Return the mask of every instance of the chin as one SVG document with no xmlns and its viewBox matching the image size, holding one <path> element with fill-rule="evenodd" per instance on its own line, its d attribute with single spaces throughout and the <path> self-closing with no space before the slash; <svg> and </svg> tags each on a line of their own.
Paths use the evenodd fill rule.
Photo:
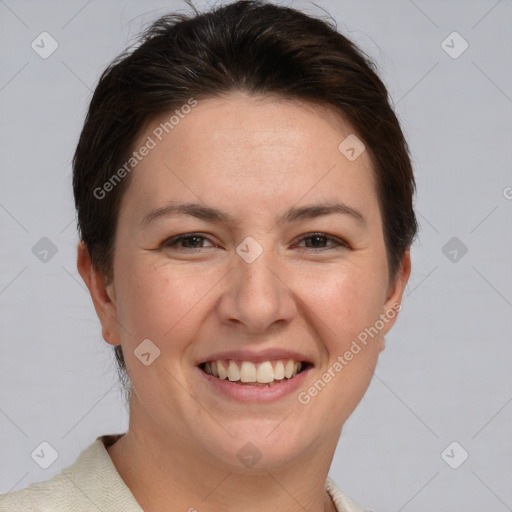
<svg viewBox="0 0 512 512">
<path fill-rule="evenodd" d="M 237 422 L 237 425 L 224 425 L 229 433 L 221 434 L 219 439 L 209 435 L 207 439 L 197 440 L 196 447 L 203 443 L 205 451 L 209 452 L 215 459 L 222 462 L 231 471 L 250 474 L 266 473 L 267 471 L 284 467 L 295 462 L 300 458 L 305 456 L 305 452 L 313 452 L 318 441 L 318 436 L 310 435 L 302 428 L 297 423 L 291 431 L 289 423 L 293 414 L 289 418 L 282 421 L 286 414 L 278 421 L 247 421 Z"/>
</svg>

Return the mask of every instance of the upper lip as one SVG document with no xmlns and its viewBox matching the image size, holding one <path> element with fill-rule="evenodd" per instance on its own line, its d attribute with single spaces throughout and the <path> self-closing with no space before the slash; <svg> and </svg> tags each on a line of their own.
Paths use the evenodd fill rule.
<svg viewBox="0 0 512 512">
<path fill-rule="evenodd" d="M 197 361 L 197 365 L 212 361 L 221 360 L 230 360 L 249 361 L 255 363 L 257 363 L 274 360 L 289 360 L 291 359 L 298 362 L 304 362 L 312 364 L 312 358 L 300 353 L 296 351 L 286 350 L 278 348 L 270 348 L 264 350 L 256 351 L 246 350 L 248 349 L 217 352 L 210 355 Z"/>
</svg>

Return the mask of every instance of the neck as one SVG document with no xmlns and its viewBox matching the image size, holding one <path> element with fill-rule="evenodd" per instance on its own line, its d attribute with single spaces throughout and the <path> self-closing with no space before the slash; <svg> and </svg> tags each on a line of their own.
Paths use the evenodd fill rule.
<svg viewBox="0 0 512 512">
<path fill-rule="evenodd" d="M 222 510 L 229 512 L 257 512 L 278 510 L 285 512 L 336 512 L 336 508 L 325 489 L 325 483 L 338 438 L 332 439 L 330 443 L 298 458 L 284 467 L 249 470 L 242 472 L 226 465 L 207 453 L 200 453 L 190 440 L 173 434 L 165 436 L 146 425 L 141 430 L 131 418 L 129 431 L 107 450 L 119 474 L 145 512 L 168 510 L 171 503 L 172 510 L 194 512 L 215 512 Z"/>
</svg>

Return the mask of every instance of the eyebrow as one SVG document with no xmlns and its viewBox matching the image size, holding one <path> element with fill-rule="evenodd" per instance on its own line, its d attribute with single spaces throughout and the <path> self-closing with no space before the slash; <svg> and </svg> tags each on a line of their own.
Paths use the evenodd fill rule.
<svg viewBox="0 0 512 512">
<path fill-rule="evenodd" d="M 161 218 L 179 215 L 189 215 L 207 221 L 234 225 L 238 224 L 237 219 L 226 212 L 215 208 L 196 203 L 179 203 L 171 202 L 170 204 L 153 210 L 144 216 L 140 224 L 142 229 L 154 221 Z M 342 202 L 324 203 L 292 208 L 287 211 L 278 219 L 277 224 L 289 223 L 307 219 L 312 219 L 327 215 L 336 214 L 346 215 L 352 218 L 362 225 L 366 226 L 366 220 L 362 213 L 356 209 Z"/>
</svg>

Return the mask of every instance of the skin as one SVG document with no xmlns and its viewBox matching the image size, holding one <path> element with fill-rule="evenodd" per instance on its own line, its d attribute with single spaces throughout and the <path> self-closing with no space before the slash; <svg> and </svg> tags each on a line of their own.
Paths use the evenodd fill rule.
<svg viewBox="0 0 512 512">
<path fill-rule="evenodd" d="M 307 390 L 350 348 L 351 341 L 400 301 L 410 273 L 410 255 L 407 251 L 395 280 L 389 283 L 382 224 L 371 163 L 367 150 L 351 163 L 337 147 L 353 130 L 340 116 L 328 109 L 301 102 L 233 93 L 220 98 L 203 99 L 134 169 L 119 212 L 113 268 L 115 276 L 110 284 L 96 271 L 83 244 L 78 247 L 78 269 L 90 291 L 107 343 L 122 346 L 132 386 L 129 432 L 108 449 L 114 465 L 144 510 L 252 511 L 323 511 L 336 509 L 323 488 L 343 424 L 363 397 L 384 344 L 384 336 L 396 321 L 396 316 L 306 405 L 299 403 L 296 392 L 270 403 L 240 403 L 213 390 L 197 370 L 197 360 L 221 350 L 283 348 L 301 352 L 314 364 L 299 391 Z M 235 224 L 214 223 L 187 215 L 161 218 L 141 229 L 141 219 L 150 211 L 171 201 L 196 202 L 223 210 L 237 219 Z M 333 201 L 346 203 L 364 214 L 366 225 L 347 215 L 334 214 L 277 225 L 277 218 L 290 208 Z M 256 240 L 264 252 L 252 263 L 245 262 L 235 250 L 248 235 Z M 150 339 L 160 350 L 160 356 L 146 367 L 133 353 L 143 339 Z M 247 469 L 236 454 L 249 441 L 263 454 L 256 465 Z M 197 232 L 206 238 L 167 247 L 160 245 L 173 236 Z M 316 246 L 302 236 L 320 232 L 346 243 L 347 247 L 323 238 Z M 152 122 L 140 137 L 137 149 L 157 125 L 169 118 L 168 112 Z"/>
</svg>

